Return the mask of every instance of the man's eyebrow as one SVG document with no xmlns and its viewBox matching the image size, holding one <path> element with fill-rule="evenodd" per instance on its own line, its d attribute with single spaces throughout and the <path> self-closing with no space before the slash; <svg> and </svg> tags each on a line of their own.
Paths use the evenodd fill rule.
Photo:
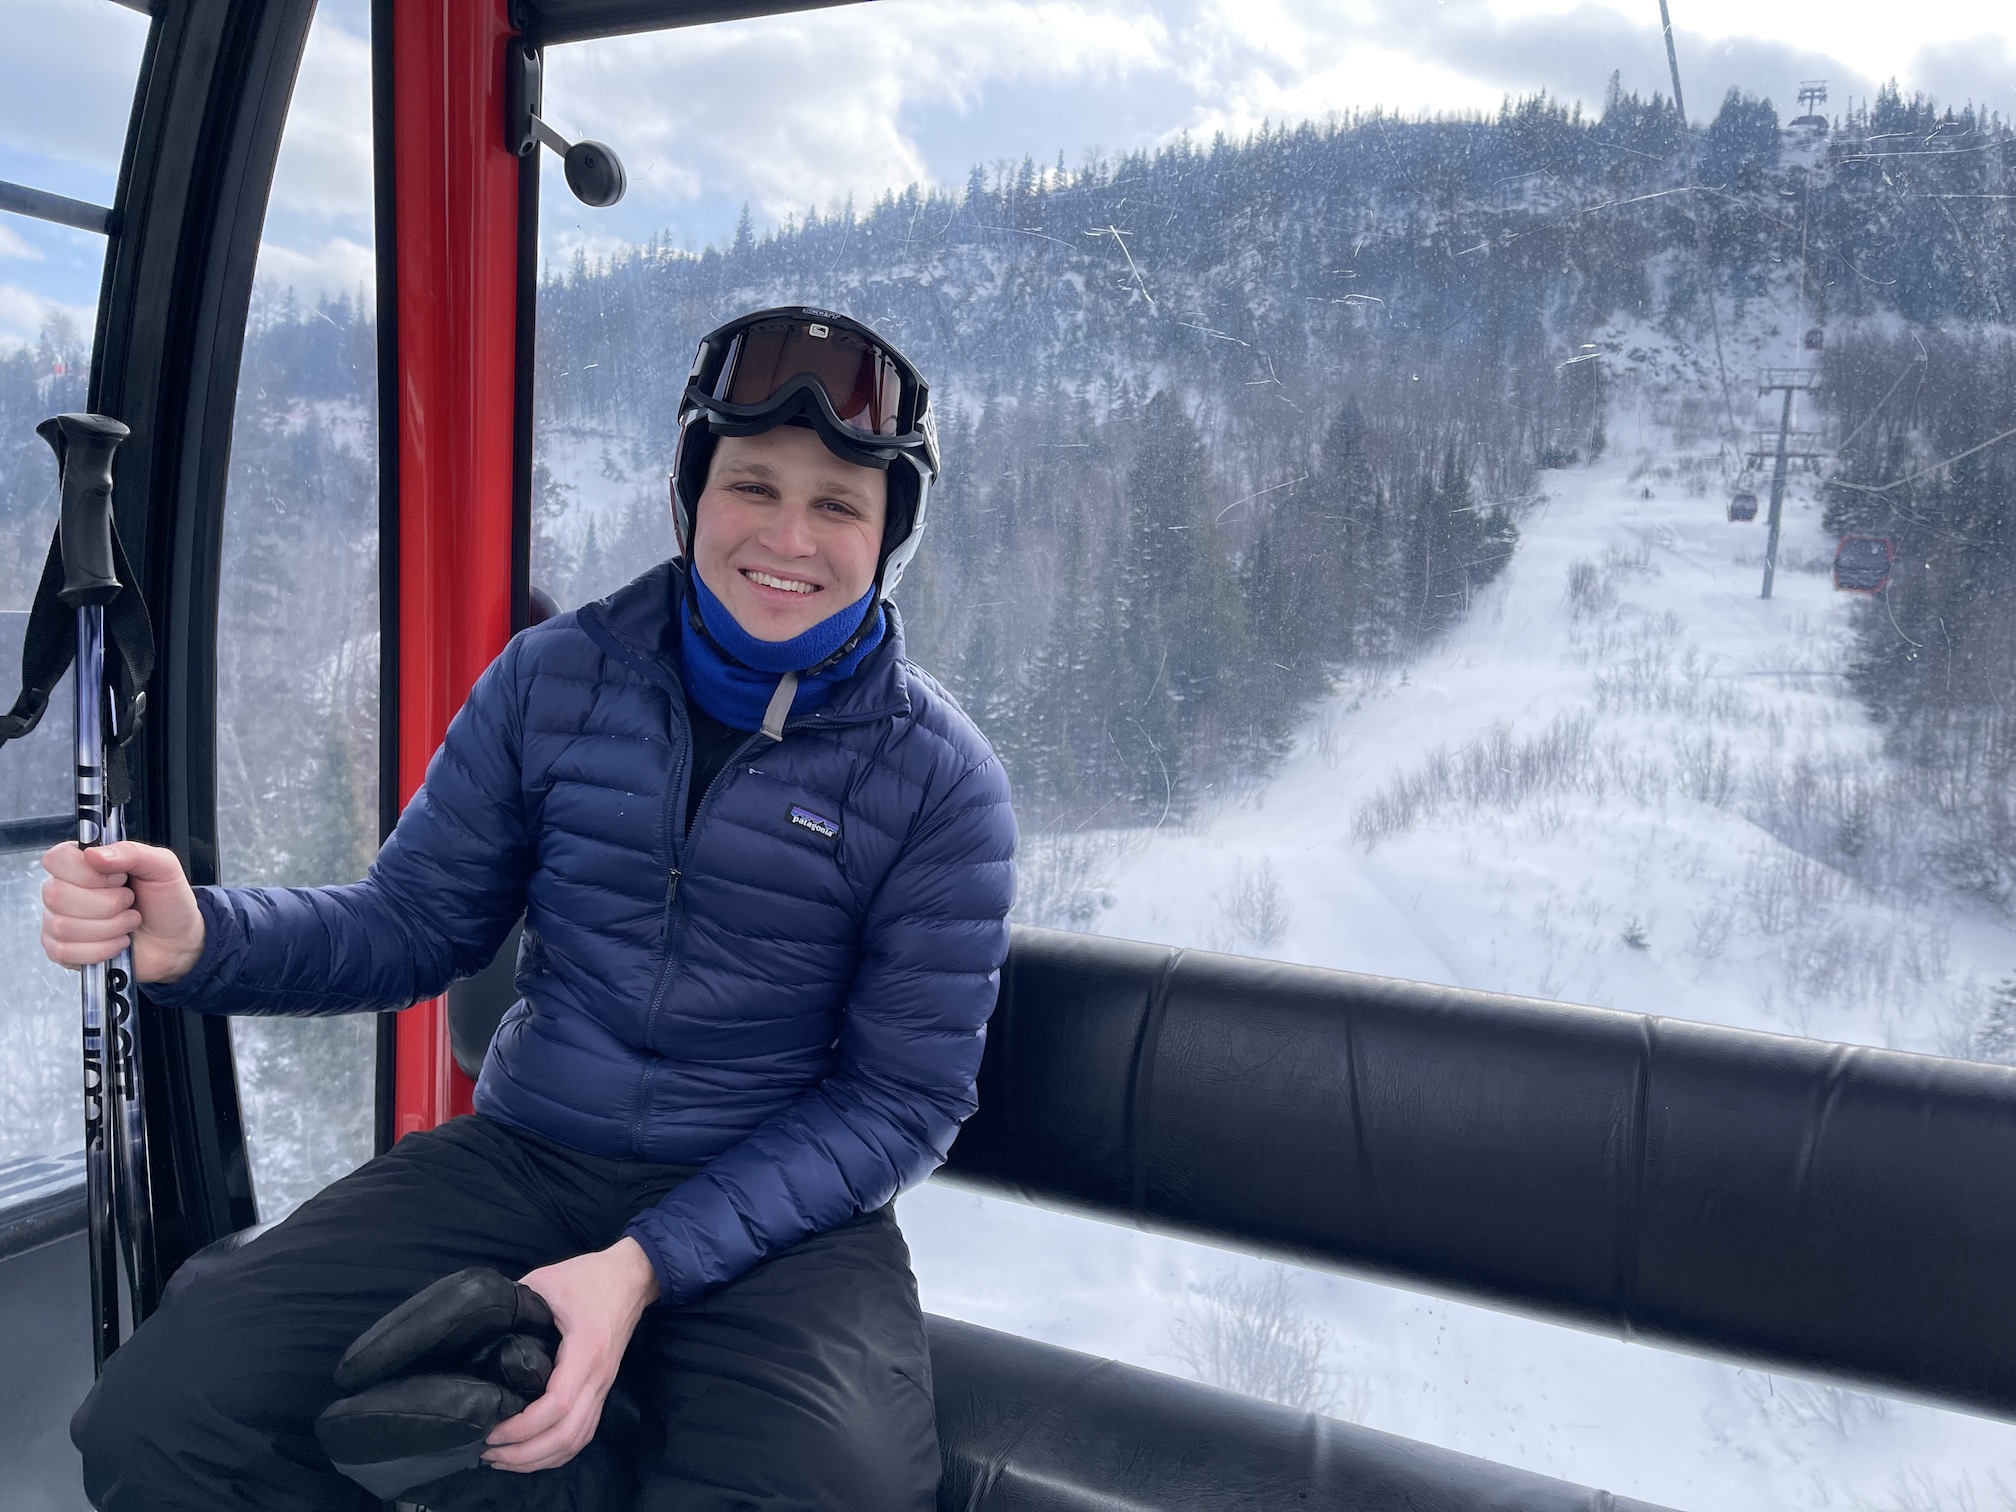
<svg viewBox="0 0 2016 1512">
<path fill-rule="evenodd" d="M 848 498 L 865 500 L 868 496 L 868 491 L 855 482 L 842 478 L 827 478 L 817 481 L 816 491 L 843 496 Z"/>
<path fill-rule="evenodd" d="M 762 481 L 774 483 L 780 479 L 779 469 L 771 465 L 754 459 L 728 459 L 719 464 L 719 474 L 752 477 Z M 852 502 L 867 502 L 870 493 L 861 483 L 839 476 L 819 478 L 813 486 L 816 493 L 838 496 Z"/>
</svg>

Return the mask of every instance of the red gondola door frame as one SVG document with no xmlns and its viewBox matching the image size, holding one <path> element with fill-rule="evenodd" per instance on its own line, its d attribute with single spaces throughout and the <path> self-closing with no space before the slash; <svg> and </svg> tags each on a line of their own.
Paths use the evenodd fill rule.
<svg viewBox="0 0 2016 1512">
<path fill-rule="evenodd" d="M 391 221 L 396 390 L 396 522 L 383 545 L 397 552 L 386 578 L 396 607 L 386 665 L 399 805 L 410 801 L 451 721 L 479 675 L 510 639 L 523 567 L 515 483 L 519 396 L 521 233 L 521 161 L 504 143 L 506 49 L 515 39 L 506 0 L 400 0 L 384 8 L 391 55 Z M 400 1012 L 392 1039 L 391 1140 L 468 1111 L 473 1087 L 451 1056 L 445 1000 L 438 998 Z"/>
</svg>

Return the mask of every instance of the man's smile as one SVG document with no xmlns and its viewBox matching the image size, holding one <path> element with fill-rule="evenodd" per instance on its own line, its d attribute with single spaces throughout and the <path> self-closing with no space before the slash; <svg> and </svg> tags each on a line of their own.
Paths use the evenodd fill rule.
<svg viewBox="0 0 2016 1512">
<path fill-rule="evenodd" d="M 808 580 L 792 578 L 748 568 L 741 568 L 740 573 L 747 581 L 766 589 L 797 595 L 802 595 L 821 591 L 821 585 Z"/>
</svg>

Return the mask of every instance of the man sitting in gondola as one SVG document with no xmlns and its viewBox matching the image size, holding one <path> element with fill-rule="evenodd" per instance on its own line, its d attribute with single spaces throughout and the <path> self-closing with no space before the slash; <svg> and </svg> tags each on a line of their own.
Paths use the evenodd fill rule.
<svg viewBox="0 0 2016 1512">
<path fill-rule="evenodd" d="M 894 1512 L 934 1506 L 938 1465 L 922 1315 L 891 1201 L 941 1162 L 967 1114 L 1006 943 L 1015 835 L 1002 768 L 984 739 L 932 679 L 907 662 L 890 594 L 917 548 L 939 462 L 925 383 L 869 328 L 832 312 L 787 308 L 743 316 L 705 338 L 683 398 L 672 494 L 680 555 L 605 599 L 519 634 L 481 677 L 364 882 L 332 888 L 191 890 L 173 853 L 136 844 L 48 852 L 44 948 L 68 966 L 109 958 L 129 939 L 154 1003 L 210 1013 L 326 1014 L 403 1008 L 482 968 L 523 913 L 517 992 L 482 1068 L 473 1115 L 406 1138 L 178 1292 L 116 1353 L 73 1425 L 89 1495 L 102 1511 L 357 1509 L 367 1493 L 334 1469 L 315 1424 L 347 1401 L 333 1373 L 360 1334 L 446 1276 L 477 1266 L 518 1278 L 549 1307 L 561 1339 L 544 1393 L 500 1421 L 478 1421 L 460 1470 L 421 1457 L 360 1480 L 431 1509 L 566 1507 Z"/>
</svg>

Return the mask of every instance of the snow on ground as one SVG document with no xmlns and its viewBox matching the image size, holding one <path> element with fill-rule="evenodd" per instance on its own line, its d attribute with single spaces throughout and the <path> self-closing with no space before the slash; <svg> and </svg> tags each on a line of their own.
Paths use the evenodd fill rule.
<svg viewBox="0 0 2016 1512">
<path fill-rule="evenodd" d="M 1916 902 L 1877 892 L 1778 840 L 1752 816 L 1814 800 L 1832 776 L 1881 772 L 1880 736 L 1842 679 L 1853 596 L 1833 591 L 1812 480 L 1795 479 L 1772 601 L 1759 598 L 1764 526 L 1726 523 L 1719 491 L 1700 497 L 1643 469 L 1660 434 L 1627 435 L 1617 455 L 1587 469 L 1549 474 L 1548 498 L 1524 519 L 1516 560 L 1445 644 L 1387 680 L 1348 688 L 1315 712 L 1292 759 L 1257 796 L 1153 839 L 1114 836 L 1097 927 L 1102 934 L 1267 954 L 1281 959 L 1914 1050 L 1957 1049 L 1982 988 L 2016 968 L 2016 932 L 1977 906 L 1935 891 Z"/>
<path fill-rule="evenodd" d="M 1913 1050 L 1961 1052 L 1986 988 L 2016 967 L 2010 922 L 1913 877 L 1873 886 L 1780 841 L 1803 825 L 1882 824 L 1885 815 L 1829 813 L 1830 794 L 1885 791 L 1878 734 L 1841 679 L 1854 598 L 1833 591 L 1815 479 L 1794 477 L 1773 600 L 1758 597 L 1765 525 L 1726 522 L 1720 473 L 1620 406 L 1604 461 L 1544 476 L 1547 498 L 1524 518 L 1516 560 L 1445 643 L 1401 672 L 1348 685 L 1312 714 L 1290 759 L 1261 791 L 1154 836 L 1081 836 L 1032 848 L 1024 878 L 1045 907 L 1100 933 Z M 1296 1282 L 1307 1323 L 1325 1329 L 1339 1410 L 1372 1426 L 1673 1507 L 1718 1512 L 2016 1506 L 2016 1427 L 1636 1346 L 1354 1280 L 1307 1273 Z M 1247 1259 L 930 1185 L 903 1200 L 927 1307 L 1177 1374 L 1177 1323 L 1200 1316 L 1200 1284 Z"/>
</svg>

